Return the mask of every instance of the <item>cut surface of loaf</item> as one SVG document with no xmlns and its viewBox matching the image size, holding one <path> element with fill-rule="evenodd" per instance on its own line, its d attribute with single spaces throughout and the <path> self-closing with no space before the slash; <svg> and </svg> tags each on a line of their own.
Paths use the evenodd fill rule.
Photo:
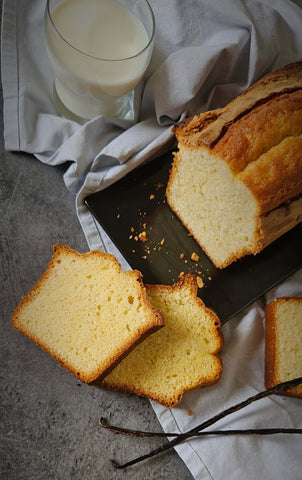
<svg viewBox="0 0 302 480">
<path fill-rule="evenodd" d="M 46 271 L 34 287 L 13 312 L 12 319 L 13 326 L 42 348 L 83 382 L 90 383 L 104 375 L 137 343 L 148 335 L 164 325 L 163 315 L 147 301 L 140 273 L 136 271 L 122 272 L 118 261 L 111 255 L 96 250 L 83 254 L 77 252 L 64 245 L 55 245 L 52 258 Z"/>
<path fill-rule="evenodd" d="M 131 352 L 101 383 L 104 387 L 128 392 L 147 397 L 171 408 L 180 401 L 184 392 L 190 390 L 215 383 L 219 380 L 222 370 L 222 363 L 217 354 L 222 347 L 223 339 L 220 329 L 220 321 L 214 312 L 206 308 L 204 304 L 197 296 L 197 284 L 195 275 L 188 274 L 179 282 L 173 286 L 161 285 L 146 285 L 147 297 L 151 304 L 163 313 L 165 320 L 165 327 L 148 338 Z"/>
<path fill-rule="evenodd" d="M 223 108 L 204 113 L 174 127 L 179 149 L 175 154 L 166 193 L 168 203 L 217 267 L 224 268 L 234 261 L 248 254 L 257 254 L 266 246 L 302 221 L 302 61 L 287 66 L 266 76 Z"/>
<path fill-rule="evenodd" d="M 269 303 L 266 308 L 265 313 L 265 380 L 266 388 L 270 388 L 279 383 L 289 380 L 297 378 L 302 376 L 302 297 L 281 297 Z M 298 385 L 297 387 L 291 388 L 281 393 L 302 398 L 302 385 Z"/>
</svg>

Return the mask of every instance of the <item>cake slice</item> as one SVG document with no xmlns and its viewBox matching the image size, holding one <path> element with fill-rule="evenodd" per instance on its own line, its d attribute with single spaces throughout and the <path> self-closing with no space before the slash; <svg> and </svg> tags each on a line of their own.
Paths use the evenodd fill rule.
<svg viewBox="0 0 302 480">
<path fill-rule="evenodd" d="M 302 297 L 281 297 L 269 303 L 266 308 L 265 313 L 265 383 L 267 389 L 279 383 L 289 380 L 297 378 L 302 376 Z M 302 398 L 302 384 L 296 387 L 290 388 L 280 394 Z"/>
<path fill-rule="evenodd" d="M 197 296 L 197 281 L 194 275 L 188 274 L 179 282 L 173 286 L 159 285 L 146 285 L 147 298 L 155 308 L 160 309 L 165 319 L 165 327 L 148 338 L 138 346 L 102 381 L 102 386 L 111 389 L 124 391 L 147 397 L 171 408 L 180 401 L 185 391 L 216 383 L 220 378 L 222 370 L 222 364 L 220 359 L 217 355 L 222 346 L 223 341 L 219 319 L 213 311 L 205 307 L 204 303 Z"/>
<path fill-rule="evenodd" d="M 170 206 L 213 262 L 217 268 L 224 268 L 236 260 L 248 254 L 257 254 L 269 244 L 301 222 L 302 216 L 302 61 L 284 67 L 264 77 L 223 108 L 204 113 L 177 125 L 174 129 L 178 144 L 166 192 L 167 200 Z"/>
<path fill-rule="evenodd" d="M 83 382 L 91 383 L 107 374 L 133 347 L 147 336 L 163 326 L 164 322 L 162 314 L 147 301 L 141 275 L 138 271 L 121 271 L 119 263 L 114 256 L 95 250 L 84 254 L 79 253 L 63 245 L 56 245 L 49 265 L 42 277 L 14 311 L 12 317 L 13 326 L 42 348 Z"/>
</svg>

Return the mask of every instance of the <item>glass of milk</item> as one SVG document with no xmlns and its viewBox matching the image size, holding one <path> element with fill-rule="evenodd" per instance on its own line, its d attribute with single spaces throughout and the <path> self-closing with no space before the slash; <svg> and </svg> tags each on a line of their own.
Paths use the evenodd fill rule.
<svg viewBox="0 0 302 480">
<path fill-rule="evenodd" d="M 153 48 L 155 27 L 154 15 L 147 0 L 47 0 L 45 16 L 45 28 L 47 52 L 54 74 L 54 99 L 59 112 L 66 117 L 82 123 L 99 115 L 128 119 L 133 120 L 133 106 L 134 90 L 143 76 L 149 63 Z"/>
</svg>

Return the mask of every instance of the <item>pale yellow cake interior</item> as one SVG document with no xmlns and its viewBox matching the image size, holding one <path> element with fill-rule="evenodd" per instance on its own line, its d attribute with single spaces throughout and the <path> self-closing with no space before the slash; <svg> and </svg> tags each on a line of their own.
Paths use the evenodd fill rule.
<svg viewBox="0 0 302 480">
<path fill-rule="evenodd" d="M 79 375 L 82 380 L 91 381 L 146 331 L 153 326 L 154 309 L 146 302 L 142 295 L 143 287 L 138 283 L 136 275 L 131 272 L 120 271 L 119 264 L 108 256 L 103 256 L 87 254 L 82 256 L 71 254 L 57 256 L 55 263 L 41 283 L 23 304 L 15 316 L 14 325 L 57 359 Z"/>
<path fill-rule="evenodd" d="M 181 157 L 181 161 L 176 161 L 177 168 L 173 176 L 171 187 L 168 192 L 168 200 L 185 225 L 202 246 L 210 258 L 212 258 L 215 264 L 228 264 L 238 252 L 249 252 L 254 246 L 257 227 L 257 205 L 252 194 L 230 169 L 226 162 L 206 149 L 202 150 L 183 146 L 179 144 L 179 151 L 176 155 Z"/>
<path fill-rule="evenodd" d="M 278 382 L 282 382 L 300 377 L 302 376 L 302 302 L 293 301 L 279 303 L 277 310 L 277 320 L 275 323 L 275 339 L 276 337 L 275 352 L 276 357 L 275 366 L 275 376 Z M 302 396 L 302 384 L 293 389 L 296 393 L 300 393 Z"/>
<path fill-rule="evenodd" d="M 150 288 L 146 285 L 148 299 L 152 305 L 161 310 L 165 319 L 165 327 L 152 335 L 136 348 L 104 379 L 104 386 L 124 390 L 144 395 L 168 406 L 175 404 L 179 401 L 184 391 L 196 388 L 204 384 L 213 383 L 219 379 L 221 372 L 221 362 L 216 354 L 222 346 L 222 339 L 217 329 L 218 318 L 204 306 L 197 302 L 190 288 L 185 286 L 181 288 Z"/>
</svg>

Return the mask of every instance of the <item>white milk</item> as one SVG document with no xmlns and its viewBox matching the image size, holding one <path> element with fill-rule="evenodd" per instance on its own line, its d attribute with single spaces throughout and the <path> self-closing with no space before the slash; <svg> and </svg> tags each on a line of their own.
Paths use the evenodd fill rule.
<svg viewBox="0 0 302 480">
<path fill-rule="evenodd" d="M 146 31 L 141 21 L 129 10 L 114 0 L 65 0 L 54 9 L 51 14 L 55 27 L 48 21 L 47 28 L 47 49 L 55 75 L 55 84 L 56 92 L 63 103 L 70 111 L 83 118 L 90 118 L 101 113 L 114 114 L 119 107 L 119 97 L 131 91 L 137 84 L 143 75 L 148 63 L 152 48 L 143 49 L 148 45 L 149 39 Z"/>
</svg>

